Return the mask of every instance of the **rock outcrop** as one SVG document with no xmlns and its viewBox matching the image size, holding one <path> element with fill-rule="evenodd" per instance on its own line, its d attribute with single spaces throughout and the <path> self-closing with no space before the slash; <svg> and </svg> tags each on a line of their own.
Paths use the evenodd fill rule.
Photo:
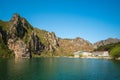
<svg viewBox="0 0 120 80">
<path fill-rule="evenodd" d="M 8 44 L 6 43 L 7 41 L 8 36 L 7 38 L 8 34 L 8 33 L 0 27 L 0 36 L 5 44 Z"/>
<path fill-rule="evenodd" d="M 45 48 L 44 44 L 41 43 L 39 38 L 34 31 L 33 33 L 32 31 L 32 35 L 30 37 L 29 47 L 30 51 L 36 54 L 39 54 L 40 56 L 40 54 L 44 49 Z"/>
<path fill-rule="evenodd" d="M 29 52 L 29 47 L 25 42 L 23 38 L 27 35 L 24 34 L 28 34 L 28 26 L 32 31 L 32 27 L 28 24 L 30 23 L 26 23 L 27 21 L 23 18 L 21 18 L 18 14 L 14 14 L 12 18 L 9 23 L 9 30 L 8 28 L 9 32 L 8 43 L 7 41 L 9 49 L 13 51 L 15 55 L 15 58 L 30 58 L 31 56 L 31 52 Z M 29 25 L 26 25 L 27 24 Z"/>
<path fill-rule="evenodd" d="M 10 23 L 10 29 L 9 27 L 11 38 L 15 38 L 18 37 L 22 39 L 24 36 L 26 32 L 27 34 L 27 31 L 24 27 L 24 23 L 22 23 L 22 19 L 18 14 L 14 14 L 14 15 L 11 20 Z"/>
<path fill-rule="evenodd" d="M 56 36 L 53 32 L 49 33 L 51 32 L 47 32 L 45 35 L 47 42 L 48 45 L 47 50 L 53 51 L 57 49 L 58 46 L 59 48 L 59 41 L 57 36 L 56 38 Z"/>
<path fill-rule="evenodd" d="M 9 39 L 8 41 L 8 45 L 9 49 L 13 51 L 15 55 L 15 58 L 30 58 L 31 56 L 31 55 L 28 48 L 27 47 L 25 43 L 21 40 L 16 40 L 16 41 L 12 39 Z"/>
</svg>

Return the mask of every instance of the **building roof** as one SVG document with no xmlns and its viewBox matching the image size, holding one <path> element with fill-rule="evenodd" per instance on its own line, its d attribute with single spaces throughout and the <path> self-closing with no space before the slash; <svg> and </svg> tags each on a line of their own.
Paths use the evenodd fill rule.
<svg viewBox="0 0 120 80">
<path fill-rule="evenodd" d="M 108 51 L 95 51 L 97 52 L 93 52 L 93 54 L 98 55 L 108 54 Z"/>
</svg>

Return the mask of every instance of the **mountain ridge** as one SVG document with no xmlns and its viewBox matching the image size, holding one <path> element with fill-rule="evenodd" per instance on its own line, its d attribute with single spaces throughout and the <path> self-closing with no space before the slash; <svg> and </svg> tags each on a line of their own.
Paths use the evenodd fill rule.
<svg viewBox="0 0 120 80">
<path fill-rule="evenodd" d="M 18 14 L 16 14 L 18 13 L 14 14 L 10 21 L 4 21 L 0 20 L 0 39 L 1 43 L 0 44 L 0 49 L 4 52 L 0 52 L 0 56 L 4 56 L 9 57 L 10 55 L 14 56 L 16 58 L 23 58 L 21 57 L 29 58 L 36 55 L 45 56 L 68 56 L 74 53 L 74 52 L 82 50 L 91 52 L 92 50 L 93 52 L 94 48 L 93 44 L 86 40 L 82 38 L 78 37 L 74 39 L 63 39 L 56 36 L 54 32 L 47 32 L 49 31 L 39 29 L 32 26 L 26 19 L 22 17 Z M 5 52 L 3 51 L 7 50 L 6 55 Z M 5 49 L 1 47 L 4 46 L 5 46 Z M 9 54 L 9 56 L 7 54 L 8 52 Z"/>
<path fill-rule="evenodd" d="M 95 48 L 109 44 L 113 43 L 117 43 L 120 42 L 120 39 L 116 38 L 108 38 L 104 40 L 101 40 L 93 44 L 94 45 L 94 49 Z"/>
</svg>

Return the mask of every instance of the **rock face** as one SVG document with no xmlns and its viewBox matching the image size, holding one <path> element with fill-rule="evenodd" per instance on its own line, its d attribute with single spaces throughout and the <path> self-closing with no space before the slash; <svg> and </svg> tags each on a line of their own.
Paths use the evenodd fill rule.
<svg viewBox="0 0 120 80">
<path fill-rule="evenodd" d="M 10 32 L 11 38 L 15 38 L 18 37 L 22 39 L 27 31 L 24 27 L 24 23 L 22 23 L 22 19 L 24 18 L 22 18 L 17 14 L 15 14 L 12 18 L 10 22 L 10 30 L 9 28 Z"/>
<path fill-rule="evenodd" d="M 57 36 L 56 38 L 56 36 L 53 32 L 49 33 L 51 32 L 47 32 L 45 36 L 47 41 L 48 46 L 47 49 L 48 50 L 53 51 L 57 49 L 58 46 L 59 48 L 59 41 Z"/>
<path fill-rule="evenodd" d="M 44 50 L 45 46 L 40 42 L 39 38 L 34 31 L 33 33 L 32 31 L 31 39 L 30 37 L 29 47 L 30 51 L 36 54 L 39 54 Z"/>
<path fill-rule="evenodd" d="M 55 33 L 42 30 L 35 28 L 32 27 L 25 18 L 20 17 L 18 14 L 14 14 L 11 20 L 7 22 L 1 21 L 0 22 L 0 36 L 5 45 L 6 46 L 12 51 L 15 56 L 15 58 L 29 58 L 33 55 L 31 54 L 40 55 L 46 54 L 45 55 L 51 54 L 52 56 L 57 54 L 54 53 L 65 54 L 69 54 L 79 50 L 92 51 L 93 49 L 93 47 L 91 43 L 81 38 L 71 39 L 61 39 L 56 36 Z"/>
<path fill-rule="evenodd" d="M 31 55 L 27 47 L 26 48 L 26 44 L 21 40 L 14 41 L 13 39 L 9 39 L 8 42 L 8 46 L 10 50 L 14 51 L 15 57 L 16 58 L 30 58 L 31 56 Z"/>
<path fill-rule="evenodd" d="M 109 39 L 99 41 L 95 43 L 94 44 L 94 48 L 95 48 L 109 44 L 113 43 L 117 43 L 120 42 L 120 39 L 114 38 L 107 38 Z"/>
<path fill-rule="evenodd" d="M 63 53 L 68 54 L 68 55 L 73 53 L 77 51 L 92 51 L 93 49 L 93 45 L 89 42 L 83 39 L 78 37 L 79 38 L 73 39 L 60 39 L 60 44 L 63 49 Z"/>
<path fill-rule="evenodd" d="M 8 44 L 6 43 L 7 41 L 7 34 L 8 36 L 7 32 L 0 27 L 0 36 L 5 44 Z"/>
<path fill-rule="evenodd" d="M 25 36 L 25 34 L 28 34 L 28 30 L 27 32 L 28 27 L 32 29 L 33 28 L 29 25 L 27 25 L 26 27 L 25 22 L 28 22 L 24 20 L 26 19 L 20 17 L 18 14 L 14 14 L 12 18 L 9 23 L 9 32 L 8 45 L 9 49 L 13 51 L 15 55 L 15 58 L 22 58 L 22 57 L 26 58 L 30 58 L 31 57 L 31 53 L 29 51 L 29 46 L 27 46 L 27 43 L 26 45 L 23 39 Z"/>
</svg>

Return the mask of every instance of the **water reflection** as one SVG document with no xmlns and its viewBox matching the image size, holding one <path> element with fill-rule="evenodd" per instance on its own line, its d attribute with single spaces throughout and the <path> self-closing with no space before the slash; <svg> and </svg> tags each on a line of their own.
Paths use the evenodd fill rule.
<svg viewBox="0 0 120 80">
<path fill-rule="evenodd" d="M 8 76 L 9 74 L 7 66 L 8 66 L 8 62 L 7 59 L 0 59 L 0 80 L 8 80 Z"/>
<path fill-rule="evenodd" d="M 33 58 L 31 59 L 7 59 L 1 60 L 0 58 L 0 80 L 107 80 L 105 79 L 111 80 L 115 80 L 117 77 L 117 80 L 120 80 L 120 62 L 109 60 L 90 59 L 83 59 L 65 58 Z"/>
</svg>

